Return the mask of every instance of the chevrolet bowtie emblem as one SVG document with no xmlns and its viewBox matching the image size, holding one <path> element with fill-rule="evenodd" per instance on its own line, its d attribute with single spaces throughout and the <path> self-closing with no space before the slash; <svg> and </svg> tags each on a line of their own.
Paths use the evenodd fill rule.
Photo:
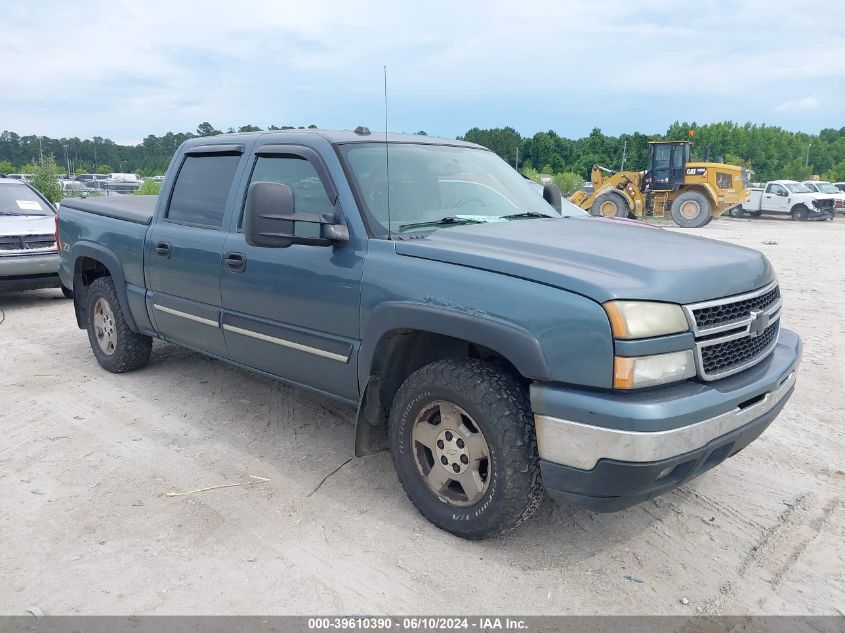
<svg viewBox="0 0 845 633">
<path fill-rule="evenodd" d="M 749 328 L 749 333 L 752 338 L 760 335 L 766 330 L 769 324 L 769 318 L 767 314 L 761 311 L 750 311 L 751 322 Z"/>
</svg>

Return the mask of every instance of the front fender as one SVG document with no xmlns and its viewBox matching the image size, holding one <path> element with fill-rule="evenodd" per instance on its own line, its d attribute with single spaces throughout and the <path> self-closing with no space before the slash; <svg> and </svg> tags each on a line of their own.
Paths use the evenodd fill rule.
<svg viewBox="0 0 845 633">
<path fill-rule="evenodd" d="M 385 335 L 395 330 L 410 329 L 440 334 L 483 346 L 496 352 L 511 362 L 524 377 L 539 380 L 551 380 L 552 373 L 539 340 L 530 332 L 513 324 L 490 318 L 478 312 L 445 303 L 439 305 L 431 301 L 424 303 L 405 301 L 394 301 L 380 304 L 371 313 L 367 323 L 358 360 L 359 385 L 362 393 L 370 374 L 375 352 L 379 343 Z"/>
</svg>

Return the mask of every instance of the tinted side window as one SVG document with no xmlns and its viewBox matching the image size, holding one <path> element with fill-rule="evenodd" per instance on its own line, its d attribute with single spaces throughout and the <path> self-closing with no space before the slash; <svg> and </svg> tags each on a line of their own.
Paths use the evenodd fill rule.
<svg viewBox="0 0 845 633">
<path fill-rule="evenodd" d="M 276 156 L 258 156 L 250 181 L 250 185 L 254 182 L 275 182 L 289 186 L 293 190 L 295 205 L 297 213 L 334 213 L 334 207 L 313 165 L 305 158 L 294 155 L 280 155 Z M 243 219 L 241 212 L 240 227 Z"/>
<path fill-rule="evenodd" d="M 222 227 L 226 201 L 240 157 L 237 153 L 227 155 L 187 156 L 177 177 L 166 216 L 170 220 L 184 223 L 218 228 Z"/>
</svg>

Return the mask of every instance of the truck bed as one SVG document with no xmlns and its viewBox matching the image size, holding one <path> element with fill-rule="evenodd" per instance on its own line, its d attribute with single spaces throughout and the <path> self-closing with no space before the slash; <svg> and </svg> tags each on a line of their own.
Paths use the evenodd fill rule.
<svg viewBox="0 0 845 633">
<path fill-rule="evenodd" d="M 86 212 L 140 224 L 149 225 L 154 214 L 158 197 L 154 195 L 148 195 L 140 196 L 133 195 L 129 196 L 94 198 L 68 198 L 61 201 L 61 208 L 70 208 Z"/>
</svg>

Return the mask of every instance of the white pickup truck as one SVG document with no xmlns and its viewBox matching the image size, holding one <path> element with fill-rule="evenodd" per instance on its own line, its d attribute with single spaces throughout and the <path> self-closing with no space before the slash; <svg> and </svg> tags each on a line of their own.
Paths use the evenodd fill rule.
<svg viewBox="0 0 845 633">
<path fill-rule="evenodd" d="M 803 184 L 808 187 L 811 191 L 821 194 L 826 197 L 832 197 L 834 200 L 834 211 L 837 213 L 845 213 L 845 190 L 841 189 L 837 186 L 826 181 L 803 181 Z"/>
<path fill-rule="evenodd" d="M 833 219 L 835 201 L 832 196 L 815 192 L 800 182 L 789 180 L 777 180 L 769 182 L 764 188 L 750 188 L 748 199 L 743 203 L 741 209 L 732 210 L 731 214 L 735 217 L 740 217 L 745 214 L 757 217 L 763 214 L 788 214 L 796 221 Z"/>
</svg>

